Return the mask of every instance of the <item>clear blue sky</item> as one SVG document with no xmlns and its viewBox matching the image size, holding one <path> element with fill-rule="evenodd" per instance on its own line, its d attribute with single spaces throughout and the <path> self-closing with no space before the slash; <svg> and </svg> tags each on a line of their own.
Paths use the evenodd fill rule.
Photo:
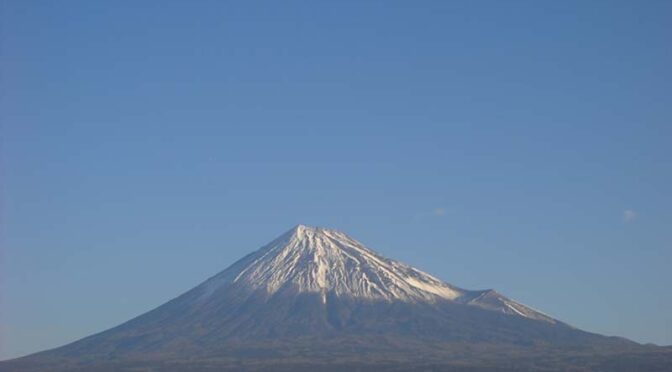
<svg viewBox="0 0 672 372">
<path fill-rule="evenodd" d="M 298 223 L 339 228 L 385 255 L 410 263 L 453 284 L 471 289 L 492 288 L 583 329 L 661 344 L 672 344 L 672 47 L 672 1 L 537 1 L 315 2 L 133 1 L 119 2 L 6 0 L 1 9 L 2 239 L 0 282 L 0 359 L 17 356 L 62 344 L 121 323 L 182 293 Z"/>
</svg>

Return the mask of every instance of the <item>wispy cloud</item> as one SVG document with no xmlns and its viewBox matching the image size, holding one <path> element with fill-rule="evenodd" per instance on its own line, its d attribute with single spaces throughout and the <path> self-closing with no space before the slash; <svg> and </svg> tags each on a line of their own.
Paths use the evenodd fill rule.
<svg viewBox="0 0 672 372">
<path fill-rule="evenodd" d="M 626 223 L 632 222 L 636 220 L 638 216 L 636 211 L 629 209 L 625 210 L 624 209 L 622 216 L 623 221 Z"/>
<path fill-rule="evenodd" d="M 435 216 L 440 217 L 444 216 L 446 214 L 446 210 L 443 208 L 436 208 L 433 213 L 434 213 Z"/>
</svg>

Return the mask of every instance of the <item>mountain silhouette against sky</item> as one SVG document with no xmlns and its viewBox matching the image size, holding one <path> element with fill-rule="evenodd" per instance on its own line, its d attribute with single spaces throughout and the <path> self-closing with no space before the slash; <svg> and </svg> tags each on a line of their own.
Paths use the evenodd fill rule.
<svg viewBox="0 0 672 372">
<path fill-rule="evenodd" d="M 612 370 L 646 363 L 651 370 L 670 368 L 670 349 L 641 345 L 619 337 L 608 337 L 583 331 L 491 290 L 468 290 L 452 285 L 408 265 L 383 257 L 342 232 L 330 229 L 299 225 L 184 294 L 119 326 L 58 348 L 0 364 L 0 370 L 75 370 L 88 371 L 150 369 L 203 371 L 247 369 L 272 370 L 309 370 L 319 365 L 337 370 L 365 366 L 370 369 L 414 369 L 461 370 L 510 370 L 533 369 L 562 370 L 570 366 L 578 370 Z"/>
</svg>

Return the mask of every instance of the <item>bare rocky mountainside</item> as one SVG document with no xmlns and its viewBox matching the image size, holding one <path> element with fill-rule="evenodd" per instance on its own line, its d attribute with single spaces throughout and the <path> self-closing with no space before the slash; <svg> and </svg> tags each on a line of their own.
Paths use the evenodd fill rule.
<svg viewBox="0 0 672 372">
<path fill-rule="evenodd" d="M 454 286 L 410 266 L 381 256 L 343 233 L 333 230 L 299 225 L 186 293 L 119 326 L 55 349 L 0 363 L 0 371 L 196 371 L 257 370 L 288 371 L 333 370 L 542 371 L 672 371 L 672 349 L 641 345 L 622 338 L 602 336 L 580 330 L 491 290 L 467 290 Z"/>
</svg>

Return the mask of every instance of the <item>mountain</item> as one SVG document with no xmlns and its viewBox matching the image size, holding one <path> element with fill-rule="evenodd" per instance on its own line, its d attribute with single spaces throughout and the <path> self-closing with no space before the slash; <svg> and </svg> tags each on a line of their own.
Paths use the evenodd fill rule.
<svg viewBox="0 0 672 372">
<path fill-rule="evenodd" d="M 491 290 L 467 290 L 447 283 L 408 265 L 383 257 L 340 231 L 299 225 L 184 294 L 124 324 L 64 346 L 0 364 L 0 370 L 41 371 L 94 371 L 145 370 L 176 371 L 357 369 L 380 370 L 526 370 L 617 370 L 624 366 L 633 371 L 644 365 L 650 371 L 671 366 L 670 349 L 640 345 L 622 338 L 607 337 L 580 330 Z"/>
</svg>

